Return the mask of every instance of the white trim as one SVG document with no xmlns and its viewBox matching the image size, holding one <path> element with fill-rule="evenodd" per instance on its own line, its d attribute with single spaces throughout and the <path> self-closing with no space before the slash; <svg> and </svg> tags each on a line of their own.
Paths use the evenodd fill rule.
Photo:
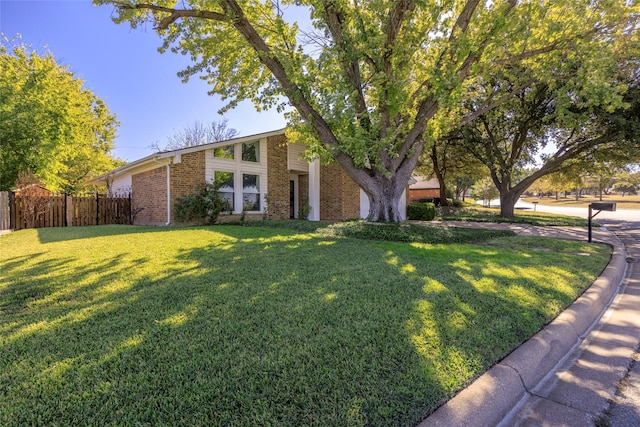
<svg viewBox="0 0 640 427">
<path fill-rule="evenodd" d="M 360 218 L 363 219 L 369 218 L 368 217 L 370 210 L 370 204 L 368 195 L 360 188 Z"/>
<path fill-rule="evenodd" d="M 310 163 L 309 168 L 309 202 L 311 209 L 309 216 L 309 220 L 314 221 L 320 221 L 320 161 L 316 158 Z"/>
</svg>

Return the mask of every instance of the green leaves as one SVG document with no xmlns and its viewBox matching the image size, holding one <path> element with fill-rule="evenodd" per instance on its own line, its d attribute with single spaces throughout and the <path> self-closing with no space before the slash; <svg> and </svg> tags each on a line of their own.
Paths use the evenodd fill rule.
<svg viewBox="0 0 640 427">
<path fill-rule="evenodd" d="M 115 117 L 108 109 L 105 103 L 85 87 L 83 82 L 74 76 L 68 67 L 59 65 L 49 51 L 38 52 L 25 45 L 4 40 L 0 52 L 0 96 L 2 100 L 0 107 L 0 190 L 12 189 L 19 172 L 29 169 L 39 177 L 50 190 L 76 191 L 87 178 L 111 169 L 117 164 L 109 154 L 118 124 Z"/>
<path fill-rule="evenodd" d="M 134 27 L 144 19 L 155 22 L 164 41 L 163 48 L 191 56 L 194 63 L 179 75 L 184 79 L 197 75 L 211 84 L 212 91 L 228 102 L 223 111 L 249 99 L 259 109 L 277 107 L 281 112 L 291 106 L 288 119 L 301 141 L 309 142 L 309 153 L 338 162 L 370 198 L 370 207 L 396 203 L 402 190 L 388 177 L 407 182 L 425 143 L 445 134 L 463 118 L 462 103 L 469 98 L 485 113 L 511 99 L 513 94 L 482 90 L 477 84 L 489 81 L 495 72 L 516 77 L 510 82 L 521 91 L 527 88 L 527 80 L 520 80 L 516 72 L 527 69 L 527 78 L 553 85 L 555 71 L 565 69 L 565 62 L 594 57 L 593 64 L 607 64 L 582 75 L 574 73 L 571 77 L 588 81 L 587 107 L 603 102 L 615 105 L 614 87 L 599 83 L 612 72 L 610 56 L 601 52 L 622 38 L 632 46 L 638 9 L 636 4 L 579 0 L 481 2 L 476 0 L 426 1 L 350 1 L 292 0 L 280 2 L 259 2 L 243 0 L 188 0 L 175 7 L 173 1 L 144 2 L 109 0 L 96 1 L 115 5 L 119 13 L 118 21 L 129 21 Z M 384 212 L 371 212 L 371 219 L 387 218 Z M 385 204 L 373 199 L 385 193 Z M 567 120 L 574 118 L 564 109 Z"/>
</svg>

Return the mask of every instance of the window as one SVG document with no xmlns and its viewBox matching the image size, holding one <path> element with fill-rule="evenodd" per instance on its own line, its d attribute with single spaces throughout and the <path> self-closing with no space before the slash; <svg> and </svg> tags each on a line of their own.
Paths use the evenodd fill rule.
<svg viewBox="0 0 640 427">
<path fill-rule="evenodd" d="M 259 175 L 243 174 L 243 210 L 248 211 L 260 211 L 260 198 L 259 179 Z"/>
<path fill-rule="evenodd" d="M 223 202 L 223 211 L 227 211 L 231 212 L 234 208 L 234 173 L 230 172 L 222 172 L 216 171 L 214 177 L 215 183 L 218 188 L 218 192 Z"/>
<path fill-rule="evenodd" d="M 228 145 L 226 146 L 214 148 L 214 157 L 218 158 L 229 159 L 233 160 L 234 158 L 234 145 Z"/>
<path fill-rule="evenodd" d="M 259 141 L 253 141 L 255 142 L 243 143 L 242 146 L 242 161 L 253 162 L 260 162 L 259 149 Z"/>
</svg>

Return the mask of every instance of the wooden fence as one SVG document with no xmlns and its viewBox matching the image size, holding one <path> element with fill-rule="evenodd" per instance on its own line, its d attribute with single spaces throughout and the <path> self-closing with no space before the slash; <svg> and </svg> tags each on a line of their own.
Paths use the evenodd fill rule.
<svg viewBox="0 0 640 427">
<path fill-rule="evenodd" d="M 10 213 L 9 196 L 9 192 L 0 192 L 0 230 L 6 230 L 10 229 Z"/>
<path fill-rule="evenodd" d="M 115 224 L 132 224 L 131 197 L 110 197 L 98 194 L 82 196 L 72 196 L 64 194 L 52 194 L 26 197 L 14 192 L 0 192 L 0 229 L 15 229 L 53 227 L 80 226 Z"/>
</svg>

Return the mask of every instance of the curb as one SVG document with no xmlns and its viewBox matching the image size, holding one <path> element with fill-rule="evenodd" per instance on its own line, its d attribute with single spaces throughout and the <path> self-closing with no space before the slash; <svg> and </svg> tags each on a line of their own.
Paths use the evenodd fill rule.
<svg viewBox="0 0 640 427">
<path fill-rule="evenodd" d="M 610 261 L 601 274 L 587 290 L 564 311 L 531 338 L 517 348 L 460 392 L 445 403 L 420 423 L 417 427 L 446 426 L 496 426 L 534 389 L 568 357 L 573 349 L 579 346 L 607 309 L 617 294 L 626 272 L 626 254 L 624 246 L 618 238 L 612 235 L 607 241 L 600 239 L 596 241 L 612 246 L 613 252 Z"/>
</svg>

